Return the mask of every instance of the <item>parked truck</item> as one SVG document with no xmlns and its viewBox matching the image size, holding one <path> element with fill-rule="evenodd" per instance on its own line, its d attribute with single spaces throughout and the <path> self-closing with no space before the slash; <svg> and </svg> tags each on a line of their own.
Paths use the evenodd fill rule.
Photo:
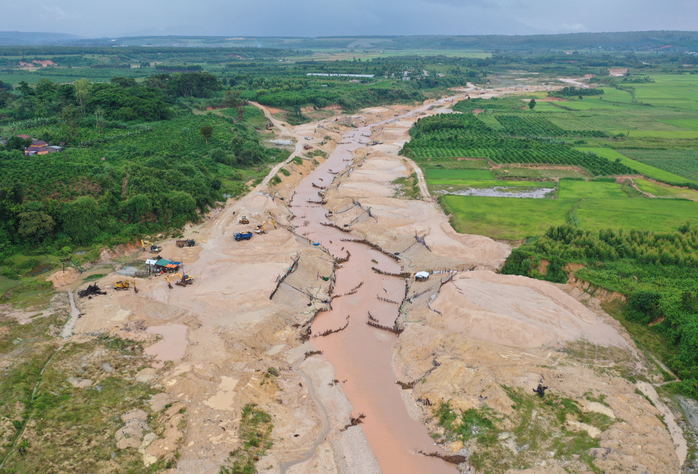
<svg viewBox="0 0 698 474">
<path fill-rule="evenodd" d="M 196 244 L 194 239 L 185 239 L 181 240 L 177 240 L 175 245 L 179 248 L 188 247 L 192 247 Z"/>
<path fill-rule="evenodd" d="M 252 237 L 253 233 L 251 232 L 247 232 L 243 233 L 236 233 L 233 238 L 237 241 L 250 240 Z"/>
</svg>

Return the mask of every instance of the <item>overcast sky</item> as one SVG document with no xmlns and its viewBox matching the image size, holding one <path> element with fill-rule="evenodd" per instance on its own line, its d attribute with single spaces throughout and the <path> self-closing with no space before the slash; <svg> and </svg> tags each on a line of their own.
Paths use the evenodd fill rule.
<svg viewBox="0 0 698 474">
<path fill-rule="evenodd" d="M 661 30 L 698 30 L 698 0 L 295 0 L 128 0 L 108 1 L 82 0 L 0 0 L 0 31 L 35 31 L 68 33 L 89 37 L 122 36 L 156 34 L 256 36 L 410 35 L 427 34 L 469 35 L 474 34 L 513 34 Z"/>
</svg>

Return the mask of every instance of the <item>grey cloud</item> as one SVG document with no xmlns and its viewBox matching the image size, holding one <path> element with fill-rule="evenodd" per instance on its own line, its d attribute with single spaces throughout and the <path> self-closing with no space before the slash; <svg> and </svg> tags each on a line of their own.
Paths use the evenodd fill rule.
<svg viewBox="0 0 698 474">
<path fill-rule="evenodd" d="M 619 31 L 669 29 L 695 30 L 698 16 L 698 0 L 587 0 L 583 2 L 576 0 L 300 0 L 293 2 L 286 0 L 121 0 L 114 2 L 96 2 L 92 0 L 25 0 L 21 2 L 5 0 L 0 17 L 0 30 L 47 31 L 69 33 L 92 37 L 150 34 L 285 36 L 390 35 L 431 34 L 465 35 L 480 34 L 521 34 L 582 31 Z M 34 11 L 42 20 L 40 24 L 25 21 L 27 12 Z"/>
</svg>

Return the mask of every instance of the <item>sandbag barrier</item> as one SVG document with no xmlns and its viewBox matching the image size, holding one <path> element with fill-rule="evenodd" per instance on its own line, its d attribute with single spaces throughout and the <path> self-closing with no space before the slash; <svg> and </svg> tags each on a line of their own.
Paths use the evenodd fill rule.
<svg viewBox="0 0 698 474">
<path fill-rule="evenodd" d="M 282 277 L 278 279 L 278 281 L 277 285 L 271 294 L 269 299 L 272 300 L 275 294 L 278 290 L 280 286 L 288 276 L 296 270 L 298 266 L 298 263 L 300 259 L 300 255 L 298 255 L 294 260 L 291 266 L 287 271 Z"/>
<path fill-rule="evenodd" d="M 309 357 L 316 355 L 322 355 L 323 353 L 322 351 L 318 350 L 314 351 L 311 351 L 305 352 L 304 356 L 304 360 L 308 358 Z"/>
<path fill-rule="evenodd" d="M 342 237 L 341 241 L 346 242 L 362 243 L 372 248 L 373 249 L 378 251 L 391 258 L 397 262 L 399 262 L 400 258 L 392 253 L 388 252 L 378 245 L 371 242 L 365 239 L 343 239 Z"/>
<path fill-rule="evenodd" d="M 396 326 L 398 325 L 392 327 L 381 325 L 377 323 L 370 320 L 369 319 L 366 323 L 370 326 L 393 333 L 399 336 L 403 331 L 403 329 L 402 329 Z"/>
<path fill-rule="evenodd" d="M 368 312 L 368 319 L 367 324 L 370 326 L 393 333 L 399 336 L 403 331 L 403 329 L 399 328 L 397 322 L 397 317 L 393 327 L 386 326 L 380 324 L 378 320 L 372 316 L 370 312 Z"/>
<path fill-rule="evenodd" d="M 347 228 L 341 227 L 334 223 L 327 223 L 321 222 L 320 224 L 327 227 L 331 227 L 336 229 L 342 232 L 346 233 L 350 233 L 352 231 L 351 230 Z"/>
<path fill-rule="evenodd" d="M 411 273 L 401 273 L 397 274 L 383 271 L 375 267 L 371 267 L 374 272 L 383 275 L 396 277 L 403 278 L 407 278 L 411 277 Z"/>
<path fill-rule="evenodd" d="M 322 312 L 329 311 L 332 309 L 331 304 L 317 309 L 309 319 L 304 324 L 300 326 L 300 332 L 299 339 L 302 343 L 307 341 L 310 339 L 312 332 L 311 328 L 312 324 L 317 316 Z"/>
<path fill-rule="evenodd" d="M 468 457 L 461 455 L 452 455 L 436 453 L 437 452 L 430 453 L 426 453 L 422 451 L 416 451 L 420 454 L 430 457 L 434 457 L 439 458 L 449 463 L 458 465 L 464 463 L 468 461 Z"/>
<path fill-rule="evenodd" d="M 347 293 L 340 295 L 336 295 L 332 296 L 333 299 L 352 295 L 358 292 L 359 288 L 363 285 L 364 282 L 362 281 L 354 288 Z"/>
<path fill-rule="evenodd" d="M 345 325 L 339 328 L 335 329 L 329 329 L 325 331 L 314 336 L 312 337 L 324 337 L 332 334 L 337 333 L 347 328 L 349 324 L 349 321 L 350 315 L 347 315 L 346 320 L 347 321 Z"/>
<path fill-rule="evenodd" d="M 337 258 L 335 260 L 337 264 L 340 264 L 348 262 L 351 256 L 351 253 L 347 250 L 347 257 Z"/>
</svg>

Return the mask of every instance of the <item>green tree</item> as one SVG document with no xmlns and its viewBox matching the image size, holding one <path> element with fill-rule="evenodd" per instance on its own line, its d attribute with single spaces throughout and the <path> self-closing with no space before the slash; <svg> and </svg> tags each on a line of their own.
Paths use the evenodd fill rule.
<svg viewBox="0 0 698 474">
<path fill-rule="evenodd" d="M 105 124 L 104 111 L 101 107 L 98 106 L 95 110 L 94 114 L 95 120 L 95 125 L 101 135 L 102 128 L 103 128 Z"/>
<path fill-rule="evenodd" d="M 80 79 L 74 82 L 75 98 L 79 107 L 84 111 L 84 109 L 91 96 L 91 82 L 87 79 Z"/>
<path fill-rule="evenodd" d="M 21 151 L 32 144 L 32 139 L 25 139 L 18 136 L 14 136 L 9 138 L 6 144 L 6 148 L 9 150 L 19 150 Z"/>
<path fill-rule="evenodd" d="M 535 108 L 536 104 L 536 103 L 535 99 L 531 99 L 528 103 L 528 106 L 530 110 L 533 110 Z"/>
<path fill-rule="evenodd" d="M 71 104 L 63 109 L 61 116 L 61 120 L 63 121 L 65 125 L 69 127 L 71 139 L 74 138 L 77 129 L 80 125 L 82 123 L 83 115 L 82 111 Z"/>
<path fill-rule="evenodd" d="M 61 217 L 61 224 L 62 230 L 78 244 L 88 244 L 100 233 L 100 222 L 101 218 L 97 201 L 93 198 L 89 196 L 83 196 L 65 205 Z"/>
<path fill-rule="evenodd" d="M 54 222 L 53 218 L 44 212 L 40 211 L 26 211 L 18 215 L 20 224 L 19 225 L 18 234 L 24 239 L 30 240 L 35 242 L 39 242 L 44 240 L 52 234 L 54 227 Z"/>
<path fill-rule="evenodd" d="M 125 210 L 128 216 L 131 221 L 140 221 L 144 216 L 152 211 L 152 201 L 146 194 L 137 194 L 129 199 L 125 204 Z"/>
<path fill-rule="evenodd" d="M 135 79 L 133 78 L 129 78 L 118 76 L 117 77 L 113 77 L 110 82 L 115 85 L 119 86 L 123 88 L 136 87 L 137 83 Z"/>
<path fill-rule="evenodd" d="M 206 143 L 208 143 L 208 139 L 212 137 L 213 131 L 213 127 L 211 126 L 202 126 L 200 130 L 201 135 L 206 139 Z"/>
</svg>

